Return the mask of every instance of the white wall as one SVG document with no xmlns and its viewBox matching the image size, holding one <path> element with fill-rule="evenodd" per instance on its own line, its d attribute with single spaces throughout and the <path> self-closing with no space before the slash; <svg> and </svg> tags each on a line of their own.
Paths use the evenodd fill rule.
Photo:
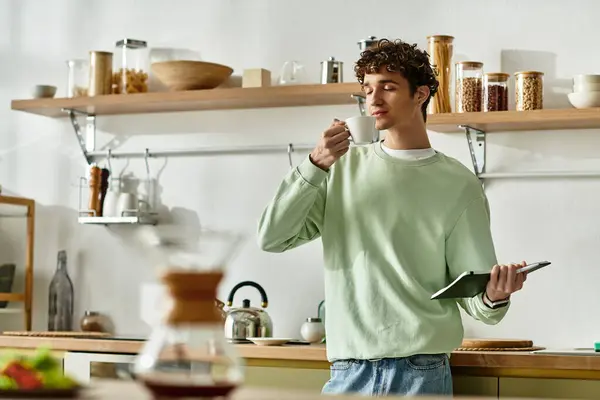
<svg viewBox="0 0 600 400">
<path fill-rule="evenodd" d="M 542 69 L 546 74 L 546 107 L 569 107 L 565 96 L 573 74 L 599 71 L 600 57 L 595 50 L 600 29 L 594 19 L 600 8 L 593 0 L 479 1 L 470 0 L 392 1 L 168 1 L 3 0 L 0 4 L 0 100 L 0 183 L 12 193 L 37 199 L 35 329 L 45 329 L 47 288 L 58 249 L 68 249 L 70 271 L 76 283 L 78 316 L 87 308 L 107 312 L 114 318 L 119 334 L 144 334 L 148 330 L 138 318 L 138 284 L 153 279 L 154 267 L 126 242 L 131 230 L 77 225 L 77 181 L 85 165 L 68 122 L 10 111 L 10 99 L 28 97 L 30 88 L 37 83 L 57 84 L 62 97 L 66 81 L 66 59 L 85 56 L 89 50 L 112 50 L 116 40 L 126 37 L 147 40 L 151 47 L 175 47 L 198 51 L 202 59 L 231 65 L 239 74 L 244 68 L 265 67 L 276 74 L 285 60 L 297 59 L 305 65 L 310 80 L 318 81 L 320 62 L 332 55 L 345 62 L 345 81 L 352 81 L 352 64 L 359 52 L 356 42 L 370 35 L 399 38 L 425 46 L 427 34 L 455 35 L 455 60 L 474 59 L 484 61 L 486 70 Z M 492 328 L 466 318 L 468 336 L 529 338 L 545 346 L 590 346 L 600 333 L 600 321 L 593 312 L 600 299 L 597 251 L 600 240 L 597 198 L 600 192 L 598 179 L 492 180 L 486 186 L 493 213 L 493 229 L 499 258 L 504 262 L 549 259 L 553 266 L 530 277 L 524 291 L 514 296 L 514 306 L 502 324 Z M 221 298 L 239 281 L 249 279 L 261 283 L 270 295 L 270 310 L 277 336 L 297 336 L 302 319 L 315 315 L 323 294 L 320 241 L 280 256 L 261 252 L 254 243 L 256 220 L 288 168 L 286 153 L 279 155 L 210 157 L 151 161 L 152 175 L 160 174 L 161 202 L 176 219 L 240 230 L 251 236 L 221 287 Z M 117 133 L 129 136 L 120 150 L 160 149 L 217 144 L 313 143 L 333 117 L 347 117 L 357 111 L 351 106 L 207 112 L 98 118 L 104 144 Z M 596 150 L 600 144 L 596 131 L 493 134 L 489 138 L 488 171 L 542 169 L 600 169 Z M 470 160 L 463 135 L 430 134 L 435 147 L 469 165 Z M 142 177 L 144 169 L 142 160 L 132 160 L 125 169 Z M 259 297 L 249 288 L 238 292 L 237 303 L 247 296 L 256 304 Z M 117 172 L 125 167 L 125 161 L 112 162 Z M 3 222 L 3 232 L 11 234 L 10 224 Z"/>
</svg>

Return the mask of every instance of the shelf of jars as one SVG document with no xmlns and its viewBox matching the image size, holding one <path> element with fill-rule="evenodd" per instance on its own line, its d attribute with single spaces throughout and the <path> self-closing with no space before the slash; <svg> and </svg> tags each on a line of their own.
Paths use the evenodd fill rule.
<svg viewBox="0 0 600 400">
<path fill-rule="evenodd" d="M 75 110 L 83 114 L 102 115 L 132 114 L 250 108 L 356 104 L 353 94 L 357 94 L 360 89 L 356 84 L 329 84 L 327 85 L 306 85 L 258 88 L 239 88 L 176 92 L 134 94 L 126 95 L 107 95 L 90 97 L 20 100 L 13 100 L 11 109 L 55 118 L 68 116 L 67 110 Z M 444 133 L 461 133 L 460 125 L 468 125 L 487 132 L 565 129 L 592 128 L 600 128 L 600 108 L 577 109 L 573 108 L 520 111 L 473 112 L 428 114 L 427 122 L 428 130 Z"/>
<path fill-rule="evenodd" d="M 83 114 L 98 116 L 192 111 L 247 109 L 278 107 L 289 107 L 357 104 L 351 95 L 361 93 L 361 87 L 356 83 L 342 83 L 338 84 L 315 84 L 259 87 L 253 88 L 217 88 L 213 89 L 139 93 L 131 94 L 112 94 L 66 98 L 24 99 L 11 101 L 11 109 L 53 118 L 68 117 L 66 110 L 73 110 Z"/>
</svg>

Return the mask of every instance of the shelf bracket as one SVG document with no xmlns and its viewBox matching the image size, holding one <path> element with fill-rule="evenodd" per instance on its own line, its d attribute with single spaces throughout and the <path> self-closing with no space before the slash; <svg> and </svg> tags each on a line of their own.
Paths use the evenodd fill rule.
<svg viewBox="0 0 600 400">
<path fill-rule="evenodd" d="M 83 154 L 89 166 L 92 162 L 92 158 L 89 153 L 95 152 L 96 142 L 96 116 L 87 113 L 72 109 L 62 109 L 62 111 L 68 113 L 72 125 Z M 76 116 L 86 116 L 85 138 L 82 131 L 81 126 L 78 121 Z"/>
<path fill-rule="evenodd" d="M 479 176 L 485 172 L 486 154 L 486 134 L 485 132 L 467 125 L 459 125 L 459 127 L 465 130 L 468 145 L 475 174 L 479 177 Z"/>
</svg>

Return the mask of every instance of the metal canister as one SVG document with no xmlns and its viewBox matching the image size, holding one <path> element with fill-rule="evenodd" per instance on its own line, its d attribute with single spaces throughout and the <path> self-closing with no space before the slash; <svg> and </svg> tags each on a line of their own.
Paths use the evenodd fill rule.
<svg viewBox="0 0 600 400">
<path fill-rule="evenodd" d="M 89 64 L 90 68 L 88 92 L 88 96 L 104 95 L 112 93 L 112 61 L 113 53 L 102 51 L 90 51 L 90 60 Z"/>
<path fill-rule="evenodd" d="M 321 61 L 321 84 L 338 83 L 343 83 L 343 62 L 335 60 L 335 57 L 329 57 L 328 61 Z"/>
<path fill-rule="evenodd" d="M 358 42 L 359 47 L 361 52 L 369 48 L 374 47 L 376 46 L 379 40 L 374 36 L 370 36 L 366 39 L 364 39 Z"/>
</svg>

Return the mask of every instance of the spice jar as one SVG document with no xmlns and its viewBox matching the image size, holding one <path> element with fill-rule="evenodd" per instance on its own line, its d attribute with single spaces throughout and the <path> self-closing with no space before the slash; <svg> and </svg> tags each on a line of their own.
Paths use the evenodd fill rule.
<svg viewBox="0 0 600 400">
<path fill-rule="evenodd" d="M 482 111 L 483 85 L 483 63 L 474 61 L 464 61 L 456 63 L 456 77 L 455 100 L 455 112 L 459 113 L 466 112 L 478 112 Z"/>
<path fill-rule="evenodd" d="M 495 111 L 508 111 L 508 80 L 510 75 L 506 73 L 486 73 L 484 76 L 484 112 Z"/>
<path fill-rule="evenodd" d="M 146 41 L 130 39 L 123 39 L 116 43 L 115 57 L 113 69 L 113 93 L 120 94 L 143 93 L 148 91 L 149 52 Z"/>
<path fill-rule="evenodd" d="M 66 97 L 70 98 L 83 96 L 87 96 L 89 81 L 89 64 L 88 60 L 82 59 L 73 59 L 67 61 L 68 73 Z"/>
<path fill-rule="evenodd" d="M 428 113 L 432 114 L 439 113 L 451 113 L 451 108 L 450 87 L 453 50 L 453 43 L 454 37 L 445 35 L 427 36 L 428 44 L 428 51 L 432 68 L 436 74 L 439 85 L 437 92 L 430 101 L 428 108 Z"/>
<path fill-rule="evenodd" d="M 85 311 L 84 316 L 80 322 L 80 327 L 82 331 L 87 332 L 109 332 L 108 324 L 106 318 L 98 312 L 94 311 Z"/>
<path fill-rule="evenodd" d="M 302 338 L 306 341 L 310 343 L 318 343 L 322 341 L 325 336 L 325 329 L 321 319 L 319 318 L 307 318 L 305 322 L 301 325 L 301 332 Z"/>
<path fill-rule="evenodd" d="M 515 73 L 516 109 L 518 111 L 543 109 L 543 73 L 538 71 L 523 71 Z"/>
</svg>

